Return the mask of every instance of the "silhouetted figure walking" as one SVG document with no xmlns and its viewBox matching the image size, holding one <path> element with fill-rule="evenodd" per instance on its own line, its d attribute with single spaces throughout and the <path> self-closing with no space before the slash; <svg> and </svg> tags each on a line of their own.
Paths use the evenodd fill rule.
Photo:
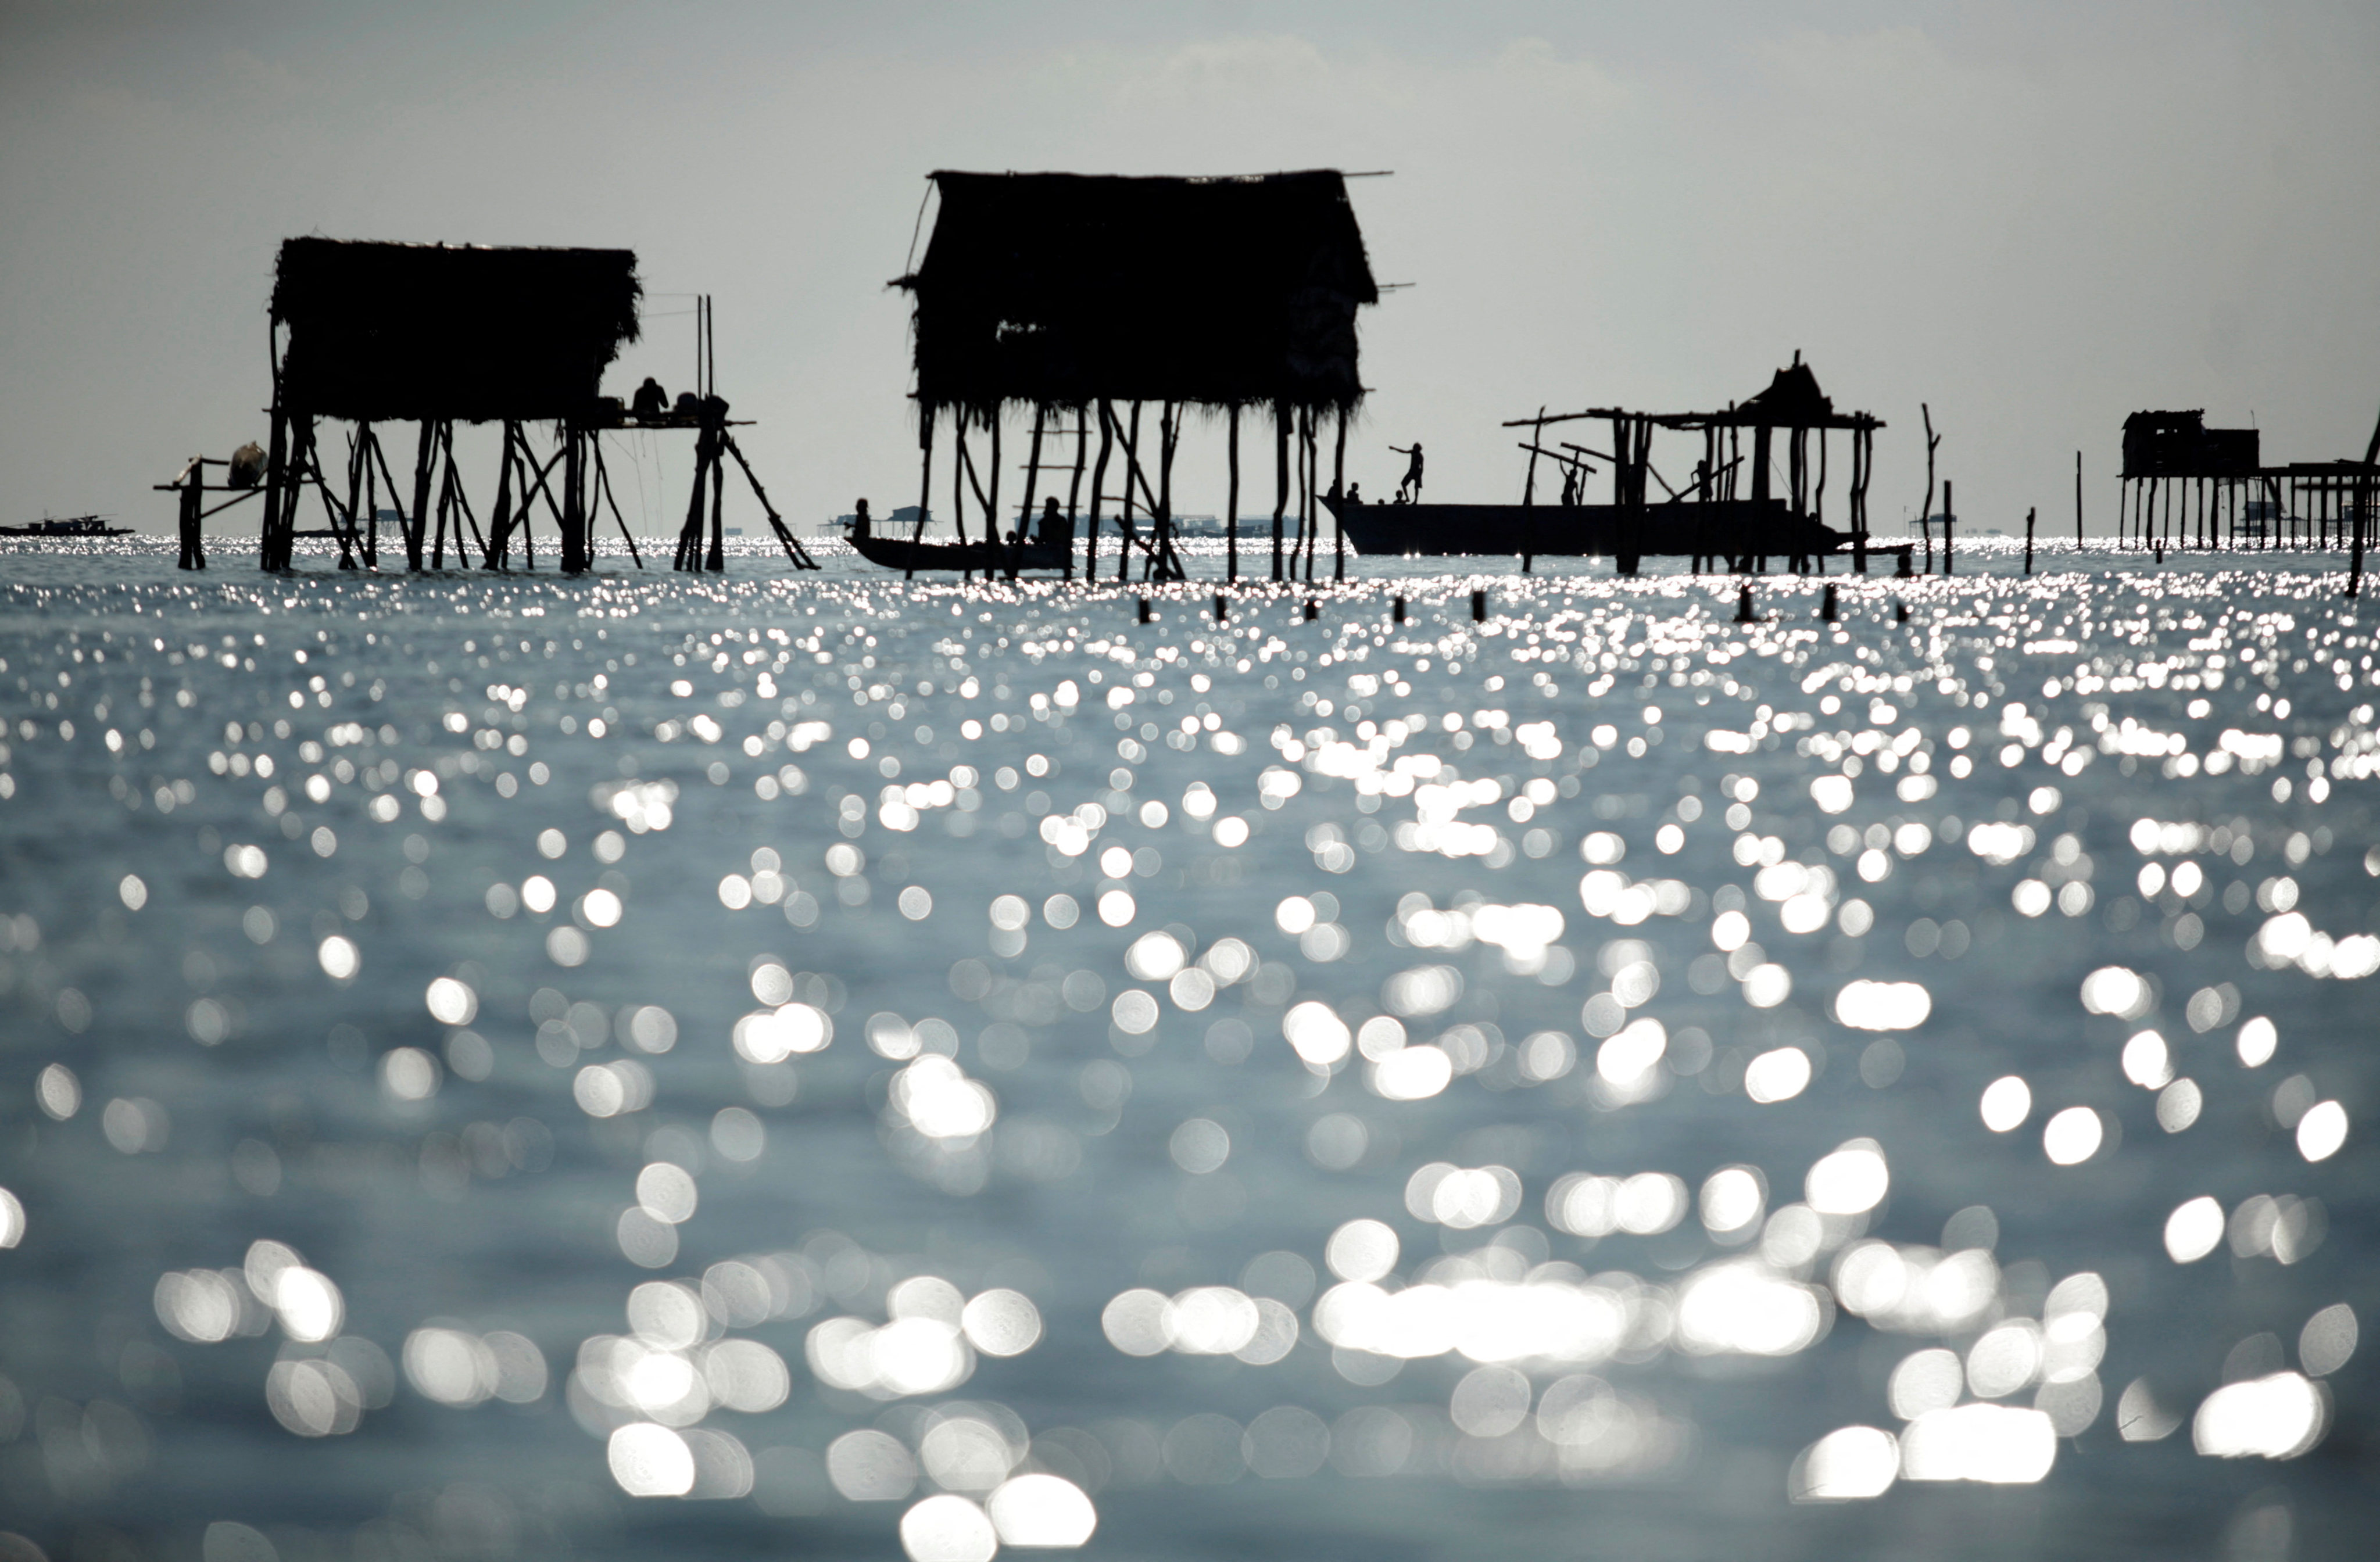
<svg viewBox="0 0 2380 1562">
<path fill-rule="evenodd" d="M 1413 447 L 1389 447 L 1392 452 L 1409 454 L 1409 465 L 1397 489 L 1396 499 L 1398 503 L 1417 502 L 1422 491 L 1424 472 L 1424 457 L 1422 443 L 1417 441 Z"/>
</svg>

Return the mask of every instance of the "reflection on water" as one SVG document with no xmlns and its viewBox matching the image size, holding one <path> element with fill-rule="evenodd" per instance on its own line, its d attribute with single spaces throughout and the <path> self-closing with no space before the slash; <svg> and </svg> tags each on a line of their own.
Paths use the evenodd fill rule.
<svg viewBox="0 0 2380 1562">
<path fill-rule="evenodd" d="M 1768 582 L 1754 624 L 1718 582 L 1500 577 L 1477 623 L 1465 579 L 1400 575 L 1408 624 L 1373 588 L 1240 597 L 1229 614 L 1050 587 L 906 586 L 878 575 L 549 578 L 176 575 L 146 546 L 14 556 L 0 637 L 0 1555 L 246 1561 L 804 1549 L 957 1562 L 1032 1547 L 1188 1555 L 1352 1547 L 1612 1555 L 2326 1556 L 2350 1552 L 2366 1461 L 2368 978 L 2380 972 L 2371 634 L 2328 576 L 2258 570 L 2014 575 L 1985 549 L 1977 577 L 1852 586 L 1832 624 L 1799 582 Z"/>
</svg>

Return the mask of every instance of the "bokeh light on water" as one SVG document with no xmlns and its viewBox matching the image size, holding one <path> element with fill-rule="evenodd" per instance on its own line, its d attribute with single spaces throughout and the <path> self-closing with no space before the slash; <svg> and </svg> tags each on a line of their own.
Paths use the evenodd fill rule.
<svg viewBox="0 0 2380 1562">
<path fill-rule="evenodd" d="M 7 556 L 0 745 L 0 1527 L 51 1557 L 277 1559 L 813 1552 L 948 1562 L 1049 1547 L 1144 1556 L 1372 1550 L 1617 1556 L 2338 1556 L 2355 1550 L 2371 1448 L 2370 977 L 2380 972 L 2372 632 L 2335 578 L 2296 566 L 2016 575 L 1986 545 L 1968 578 L 1846 585 L 1841 623 L 1817 621 L 1815 582 L 1765 581 L 1753 624 L 1720 581 L 1497 576 L 1476 624 L 1467 578 L 1414 575 L 1337 591 L 1160 601 L 1151 625 L 1112 589 L 908 585 L 867 575 L 550 577 L 179 576 L 147 545 Z"/>
</svg>

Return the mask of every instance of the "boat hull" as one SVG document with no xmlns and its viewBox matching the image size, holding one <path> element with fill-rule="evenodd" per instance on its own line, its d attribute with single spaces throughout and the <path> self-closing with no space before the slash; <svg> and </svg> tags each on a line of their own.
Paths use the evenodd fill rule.
<svg viewBox="0 0 2380 1562">
<path fill-rule="evenodd" d="M 1532 553 L 1546 556 L 1603 556 L 1621 553 L 1631 513 L 1611 505 L 1369 504 L 1326 501 L 1359 553 L 1378 556 L 1447 556 Z M 1701 503 L 1654 504 L 1642 511 L 1633 551 L 1643 556 L 1830 554 L 1849 548 L 1852 538 L 1791 511 L 1780 502 L 1718 501 Z"/>
<path fill-rule="evenodd" d="M 1005 574 L 1012 570 L 1038 572 L 1062 570 L 1069 564 L 1069 548 L 1033 540 L 1016 547 L 1002 545 L 996 548 L 984 542 L 926 542 L 868 534 L 850 537 L 855 551 L 881 567 L 904 571 L 936 571 Z"/>
</svg>

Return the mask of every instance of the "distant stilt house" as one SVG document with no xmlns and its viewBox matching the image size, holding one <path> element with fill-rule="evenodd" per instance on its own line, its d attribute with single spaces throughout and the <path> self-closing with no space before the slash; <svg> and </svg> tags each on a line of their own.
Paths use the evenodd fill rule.
<svg viewBox="0 0 2380 1562">
<path fill-rule="evenodd" d="M 1342 173 L 1318 171 L 1216 178 L 938 172 L 930 176 L 941 201 L 923 261 L 897 283 L 915 297 L 915 394 L 920 412 L 921 506 L 930 498 L 937 428 L 950 431 L 952 512 L 965 540 L 970 508 L 979 518 L 987 567 L 1013 575 L 1024 554 L 1043 471 L 1063 473 L 1067 577 L 1089 468 L 1087 574 L 1096 576 L 1100 516 L 1112 504 L 1123 528 L 1117 579 L 1138 552 L 1147 579 L 1180 578 L 1171 478 L 1184 413 L 1194 407 L 1223 416 L 1229 437 L 1228 573 L 1238 575 L 1239 430 L 1244 412 L 1270 417 L 1276 467 L 1270 570 L 1275 580 L 1313 573 L 1321 433 L 1331 432 L 1333 487 L 1342 478 L 1347 418 L 1362 398 L 1355 315 L 1379 298 Z M 1012 512 L 1001 504 L 999 453 L 1004 417 L 1013 406 L 1031 417 L 1022 503 Z M 1042 463 L 1045 441 L 1074 439 L 1072 462 Z M 978 463 L 969 437 L 985 436 L 990 460 Z M 1015 516 L 1014 542 L 1002 531 L 1004 515 Z M 1297 536 L 1283 529 L 1294 502 Z"/>
<path fill-rule="evenodd" d="M 2348 545 L 2372 481 L 2372 459 L 2264 465 L 2259 430 L 2205 428 L 2203 410 L 2134 412 L 2124 422 L 2119 519 L 2122 540 L 2144 548 L 2187 548 L 2311 546 L 2325 549 Z"/>
<path fill-rule="evenodd" d="M 705 389 L 682 414 L 636 417 L 601 393 L 601 377 L 624 345 L 638 339 L 641 289 L 631 250 L 521 248 L 345 241 L 304 236 L 283 244 L 272 301 L 273 392 L 260 561 L 268 571 L 290 568 L 301 500 L 310 484 L 319 495 L 346 567 L 378 563 L 382 498 L 397 510 L 407 568 L 443 567 L 450 537 L 458 558 L 508 568 L 516 538 L 526 564 L 535 566 L 531 515 L 541 503 L 556 527 L 560 568 L 573 574 L 592 566 L 592 525 L 605 503 L 626 536 L 596 435 L 607 428 L 687 428 L 698 431 L 697 469 L 680 567 L 722 568 L 719 509 L 724 459 L 745 463 L 729 432 L 725 403 Z M 455 423 L 501 423 L 503 435 L 495 503 L 483 529 L 458 474 L 452 438 Z M 411 421 L 419 430 L 409 485 L 399 483 L 381 446 L 379 424 Z M 317 422 L 327 418 L 355 424 L 343 482 L 334 483 L 320 456 Z M 556 448 L 540 455 L 529 425 L 551 424 Z M 771 518 L 798 564 L 808 562 L 771 510 Z M 707 559 L 698 546 L 706 511 L 712 535 Z M 710 353 L 706 307 L 702 349 Z"/>
</svg>

